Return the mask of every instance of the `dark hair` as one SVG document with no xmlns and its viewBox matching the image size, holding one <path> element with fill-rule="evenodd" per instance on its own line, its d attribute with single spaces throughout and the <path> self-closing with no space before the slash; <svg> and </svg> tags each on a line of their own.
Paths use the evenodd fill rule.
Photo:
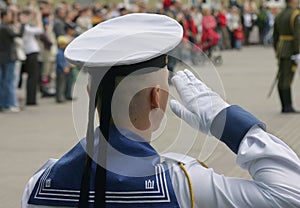
<svg viewBox="0 0 300 208">
<path fill-rule="evenodd" d="M 74 23 L 66 23 L 66 28 L 65 26 L 66 30 L 72 29 L 70 30 L 75 30 L 76 28 L 76 24 Z"/>
<path fill-rule="evenodd" d="M 25 9 L 21 11 L 21 14 L 28 15 L 32 14 L 31 13 L 31 10 L 29 9 Z"/>
<path fill-rule="evenodd" d="M 9 9 L 4 9 L 6 10 L 0 10 L 1 18 L 2 21 L 4 17 L 8 15 L 9 11 L 11 13 L 12 17 L 13 18 L 14 18 L 15 12 L 13 10 Z"/>
<path fill-rule="evenodd" d="M 123 12 L 128 10 L 124 7 L 121 7 L 119 10 L 119 12 Z"/>
<path fill-rule="evenodd" d="M 9 10 L 0 10 L 0 15 L 2 20 L 5 16 L 7 16 L 8 11 L 7 13 L 7 11 Z"/>
</svg>

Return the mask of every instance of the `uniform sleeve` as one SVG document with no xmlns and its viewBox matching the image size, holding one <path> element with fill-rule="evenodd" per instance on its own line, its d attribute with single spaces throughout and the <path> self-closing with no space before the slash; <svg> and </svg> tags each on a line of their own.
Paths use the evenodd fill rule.
<svg viewBox="0 0 300 208">
<path fill-rule="evenodd" d="M 294 30 L 294 46 L 297 47 L 293 50 L 295 50 L 295 53 L 299 53 L 300 49 L 299 51 L 300 43 L 300 15 L 298 15 L 295 17 Z"/>
<path fill-rule="evenodd" d="M 216 173 L 211 169 L 204 168 L 195 161 L 187 165 L 186 168 L 190 176 L 194 193 L 195 207 L 203 208 L 220 207 L 241 207 L 246 208 L 285 207 L 293 208 L 300 207 L 300 162 L 297 156 L 284 142 L 272 135 L 266 132 L 257 125 L 253 125 L 246 133 L 238 146 L 237 160 L 237 164 L 248 171 L 253 180 L 249 180 L 238 178 L 226 177 Z M 186 181 L 185 177 L 183 173 L 174 169 L 177 175 L 172 173 L 172 180 L 176 181 Z M 188 186 L 186 182 L 182 187 L 175 187 L 176 196 L 182 190 L 186 190 Z M 178 199 L 184 201 L 189 200 L 190 195 L 184 199 Z M 178 185 L 183 183 L 176 182 Z"/>
</svg>

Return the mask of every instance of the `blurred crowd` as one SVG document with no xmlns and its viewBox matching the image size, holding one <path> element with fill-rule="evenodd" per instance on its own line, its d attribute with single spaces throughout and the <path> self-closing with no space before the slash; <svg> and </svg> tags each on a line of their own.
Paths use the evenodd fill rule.
<svg viewBox="0 0 300 208">
<path fill-rule="evenodd" d="M 76 3 L 69 4 L 64 1 L 54 4 L 52 0 L 40 0 L 36 1 L 30 0 L 22 7 L 13 0 L 0 0 L 0 12 L 1 16 L 0 25 L 0 112 L 19 112 L 24 105 L 37 105 L 39 97 L 54 97 L 57 103 L 62 103 L 69 100 L 73 100 L 72 93 L 73 84 L 79 69 L 67 63 L 63 55 L 65 47 L 77 36 L 103 21 L 133 12 L 148 12 L 168 15 L 178 21 L 184 29 L 184 38 L 182 46 L 188 48 L 192 53 L 200 49 L 209 54 L 211 48 L 217 46 L 222 50 L 235 49 L 241 49 L 243 45 L 260 44 L 267 46 L 272 44 L 272 28 L 276 11 L 267 7 L 265 3 L 257 5 L 254 0 L 245 0 L 240 6 L 235 0 L 231 0 L 226 4 L 220 0 L 213 0 L 209 3 L 196 1 L 191 5 L 185 5 L 179 0 L 167 0 L 157 1 L 155 8 L 150 7 L 145 1 L 137 1 L 129 6 L 122 3 L 118 4 L 106 5 L 95 3 L 87 6 Z"/>
</svg>

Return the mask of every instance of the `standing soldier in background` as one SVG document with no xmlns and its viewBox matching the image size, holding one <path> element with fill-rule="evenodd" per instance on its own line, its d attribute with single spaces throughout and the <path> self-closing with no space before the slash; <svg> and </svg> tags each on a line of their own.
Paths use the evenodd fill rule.
<svg viewBox="0 0 300 208">
<path fill-rule="evenodd" d="M 295 62 L 291 58 L 291 56 L 299 53 L 300 35 L 300 11 L 296 8 L 298 0 L 286 0 L 287 7 L 276 17 L 274 27 L 273 37 L 274 41 L 273 44 L 275 49 L 279 67 L 277 75 L 278 83 L 278 90 L 282 107 L 282 113 L 296 113 L 296 112 L 292 105 L 291 86 L 295 72 L 297 67 Z"/>
</svg>

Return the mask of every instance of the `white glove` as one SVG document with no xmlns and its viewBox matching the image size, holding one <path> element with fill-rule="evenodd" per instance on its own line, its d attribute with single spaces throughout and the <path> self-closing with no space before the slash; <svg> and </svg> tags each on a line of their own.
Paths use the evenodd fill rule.
<svg viewBox="0 0 300 208">
<path fill-rule="evenodd" d="M 300 62 L 300 54 L 294 54 L 296 55 L 292 55 L 291 58 L 293 60 L 298 63 Z"/>
<path fill-rule="evenodd" d="M 220 111 L 229 106 L 218 94 L 214 92 L 203 83 L 194 76 L 189 70 L 185 69 L 184 71 L 179 71 L 172 79 L 172 81 L 175 86 L 180 97 L 183 102 L 183 105 L 175 100 L 170 100 L 170 106 L 173 112 L 179 117 L 185 121 L 191 126 L 196 129 L 206 134 L 210 134 L 210 127 L 214 118 Z"/>
<path fill-rule="evenodd" d="M 297 67 L 296 72 L 297 70 L 300 75 L 300 54 L 299 53 L 295 55 L 290 56 L 292 57 L 290 58 L 294 61 L 295 61 L 296 64 L 297 62 Z"/>
</svg>

